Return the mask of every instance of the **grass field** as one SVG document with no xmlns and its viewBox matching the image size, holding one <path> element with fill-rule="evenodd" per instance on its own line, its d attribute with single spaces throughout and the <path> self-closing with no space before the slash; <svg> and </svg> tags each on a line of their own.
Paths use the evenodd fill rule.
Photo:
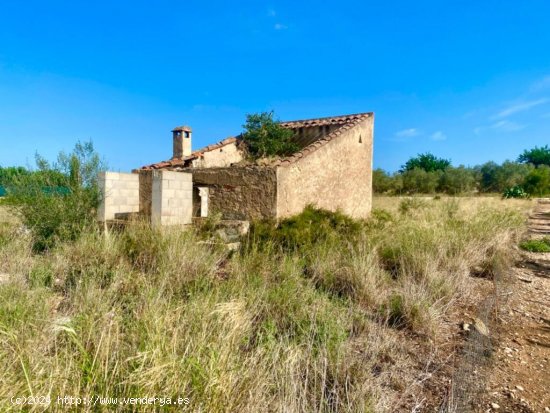
<svg viewBox="0 0 550 413">
<path fill-rule="evenodd" d="M 282 234 L 275 229 L 271 240 L 251 235 L 239 253 L 231 254 L 220 248 L 199 242 L 200 234 L 170 230 L 160 233 L 138 224 L 119 234 L 104 235 L 90 230 L 74 243 L 63 243 L 44 254 L 32 254 L 30 236 L 19 230 L 16 221 L 0 208 L 0 273 L 5 275 L 0 285 L 0 411 L 20 411 L 9 402 L 12 396 L 145 397 L 188 398 L 187 411 L 218 412 L 284 411 L 289 412 L 392 412 L 409 405 L 419 392 L 418 378 L 423 368 L 419 355 L 430 351 L 446 329 L 444 318 L 458 300 L 467 304 L 472 292 L 470 269 L 483 267 L 489 274 L 496 263 L 501 262 L 524 229 L 525 213 L 531 201 L 503 201 L 498 198 L 401 199 L 375 198 L 373 217 L 365 223 L 320 220 L 315 234 L 299 219 Z M 98 406 L 73 406 L 73 411 L 99 411 Z M 139 411 L 158 411 L 159 406 L 140 406 Z M 68 411 L 52 400 L 51 411 Z M 27 406 L 30 411 L 43 411 L 41 406 Z M 133 411 L 128 407 L 118 406 L 118 411 Z M 106 412 L 115 407 L 103 406 Z"/>
</svg>

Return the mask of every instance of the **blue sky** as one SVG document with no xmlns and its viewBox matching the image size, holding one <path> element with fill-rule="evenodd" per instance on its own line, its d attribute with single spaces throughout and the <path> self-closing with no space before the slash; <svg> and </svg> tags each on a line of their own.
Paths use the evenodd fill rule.
<svg viewBox="0 0 550 413">
<path fill-rule="evenodd" d="M 490 160 L 514 159 L 523 149 L 550 143 L 550 4 L 547 0 L 513 1 L 504 0 L 462 1 L 301 1 L 115 1 L 0 1 L 0 166 L 33 165 L 35 152 L 52 159 L 61 150 L 69 151 L 77 140 L 92 140 L 112 170 L 124 171 L 171 157 L 171 127 L 183 124 L 192 125 L 195 149 L 240 132 L 246 113 L 274 110 L 280 119 L 287 120 L 370 111 L 375 111 L 375 166 L 394 171 L 410 157 L 425 150 L 452 160 L 454 164 L 474 165 Z"/>
</svg>

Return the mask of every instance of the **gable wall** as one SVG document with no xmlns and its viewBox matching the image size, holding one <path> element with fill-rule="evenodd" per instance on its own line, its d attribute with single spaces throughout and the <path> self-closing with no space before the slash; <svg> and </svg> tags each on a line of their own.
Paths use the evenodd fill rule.
<svg viewBox="0 0 550 413">
<path fill-rule="evenodd" d="M 303 148 L 307 146 L 317 140 L 322 138 L 336 129 L 342 125 L 335 124 L 335 125 L 312 126 L 306 127 L 302 127 L 293 129 L 294 135 L 294 140 Z"/>
<path fill-rule="evenodd" d="M 202 157 L 192 161 L 192 167 L 204 168 L 225 167 L 243 160 L 243 156 L 242 151 L 238 148 L 236 143 L 234 142 L 212 150 L 203 153 Z"/>
<path fill-rule="evenodd" d="M 371 116 L 306 156 L 288 165 L 277 167 L 277 218 L 282 218 L 300 213 L 307 204 L 313 204 L 319 207 L 331 210 L 339 209 L 346 214 L 358 218 L 363 218 L 369 216 L 372 204 L 372 167 L 373 133 L 374 118 Z"/>
</svg>

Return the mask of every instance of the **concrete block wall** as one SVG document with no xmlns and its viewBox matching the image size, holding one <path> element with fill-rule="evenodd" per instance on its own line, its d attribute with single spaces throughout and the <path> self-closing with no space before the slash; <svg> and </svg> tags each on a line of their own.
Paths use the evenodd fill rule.
<svg viewBox="0 0 550 413">
<path fill-rule="evenodd" d="M 156 226 L 191 224 L 193 211 L 193 182 L 191 173 L 157 170 L 152 172 L 151 220 L 151 223 Z"/>
<path fill-rule="evenodd" d="M 102 196 L 102 200 L 98 210 L 98 220 L 102 222 L 114 219 L 116 213 L 131 213 L 139 211 L 139 175 L 130 173 L 106 172 L 101 172 L 99 176 L 99 186 Z"/>
</svg>

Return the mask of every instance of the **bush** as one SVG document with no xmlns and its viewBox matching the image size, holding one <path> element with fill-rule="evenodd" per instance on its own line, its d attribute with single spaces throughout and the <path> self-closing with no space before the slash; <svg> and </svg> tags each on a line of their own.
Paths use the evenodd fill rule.
<svg viewBox="0 0 550 413">
<path fill-rule="evenodd" d="M 414 169 L 405 171 L 402 175 L 403 179 L 403 190 L 408 193 L 414 194 L 415 193 L 426 193 L 424 194 L 434 193 L 438 187 L 440 178 L 443 172 L 439 170 L 427 172 L 419 167 Z"/>
<path fill-rule="evenodd" d="M 528 198 L 529 194 L 526 192 L 524 190 L 521 186 L 515 186 L 505 190 L 502 196 L 507 199 L 512 198 Z"/>
<path fill-rule="evenodd" d="M 531 252 L 536 252 L 543 253 L 550 252 L 550 237 L 546 237 L 542 239 L 534 239 L 523 242 L 519 245 L 521 249 Z"/>
<path fill-rule="evenodd" d="M 550 193 L 550 166 L 542 165 L 533 170 L 526 176 L 524 181 L 523 186 L 526 192 L 533 196 L 544 196 Z"/>
<path fill-rule="evenodd" d="M 242 126 L 245 130 L 242 135 L 243 141 L 247 144 L 250 154 L 256 159 L 264 157 L 277 156 L 285 156 L 290 155 L 300 149 L 299 145 L 292 139 L 294 135 L 293 131 L 282 127 L 278 122 L 274 120 L 274 112 L 265 112 L 258 114 L 249 114 L 246 118 L 246 123 Z"/>
<path fill-rule="evenodd" d="M 286 251 L 311 247 L 315 244 L 339 238 L 344 236 L 348 237 L 358 233 L 361 230 L 362 224 L 340 212 L 333 212 L 308 205 L 303 212 L 297 215 L 283 220 L 277 225 L 269 221 L 254 223 L 251 229 L 250 239 L 264 245 L 272 243 Z"/>
<path fill-rule="evenodd" d="M 400 213 L 406 214 L 412 211 L 425 208 L 428 206 L 428 202 L 424 199 L 413 197 L 411 198 L 406 198 L 401 201 L 398 208 Z"/>
<path fill-rule="evenodd" d="M 476 183 L 475 177 L 472 170 L 463 166 L 460 166 L 456 168 L 450 167 L 444 170 L 439 183 L 439 191 L 454 195 L 466 193 L 473 191 L 475 189 Z"/>
<path fill-rule="evenodd" d="M 75 240 L 83 229 L 95 222 L 95 210 L 99 204 L 100 195 L 97 183 L 97 174 L 103 167 L 99 157 L 95 152 L 91 142 L 83 143 L 78 142 L 71 154 L 60 153 L 56 164 L 51 165 L 37 154 L 36 160 L 38 171 L 31 174 L 24 174 L 14 181 L 8 190 L 7 202 L 19 215 L 24 225 L 31 230 L 34 238 L 34 250 L 43 251 L 50 248 L 59 240 Z"/>
</svg>

